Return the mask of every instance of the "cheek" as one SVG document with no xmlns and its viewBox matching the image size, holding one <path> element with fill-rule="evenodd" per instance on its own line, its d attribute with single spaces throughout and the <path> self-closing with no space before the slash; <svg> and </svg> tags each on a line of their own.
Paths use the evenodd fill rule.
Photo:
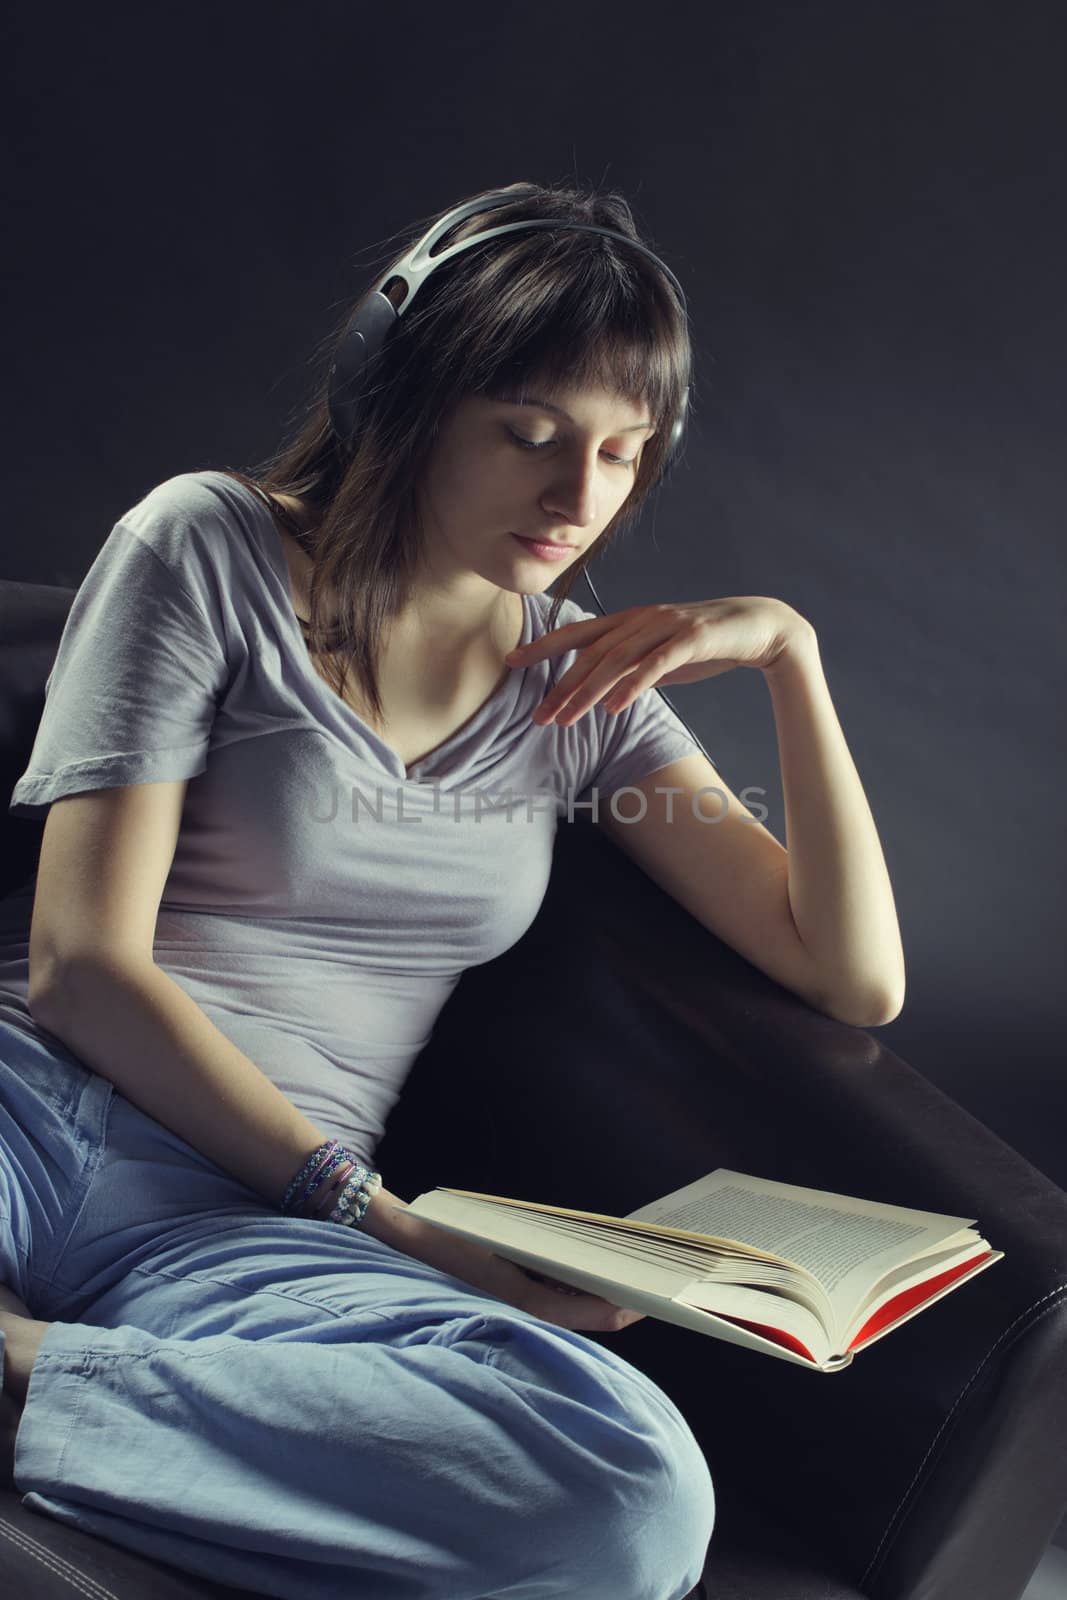
<svg viewBox="0 0 1067 1600">
<path fill-rule="evenodd" d="M 479 479 L 476 473 L 464 470 L 460 462 L 444 460 L 437 463 L 424 479 L 424 494 L 434 520 L 439 527 L 451 531 L 461 528 L 465 517 L 470 515 L 479 498 Z"/>
<path fill-rule="evenodd" d="M 536 475 L 517 470 L 515 460 L 504 450 L 484 447 L 476 451 L 442 451 L 424 479 L 428 501 L 440 525 L 459 538 L 486 531 L 508 530 L 529 523 L 531 498 L 535 503 L 538 491 L 535 485 Z"/>
</svg>

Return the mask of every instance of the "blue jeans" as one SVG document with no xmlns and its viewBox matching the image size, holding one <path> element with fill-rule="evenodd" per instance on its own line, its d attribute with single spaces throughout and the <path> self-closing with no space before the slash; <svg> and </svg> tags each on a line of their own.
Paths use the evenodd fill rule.
<svg viewBox="0 0 1067 1600">
<path fill-rule="evenodd" d="M 0 1276 L 49 1327 L 34 1367 L 16 1443 L 15 1482 L 27 1505 L 128 1548 L 216 1580 L 295 1600 L 348 1600 L 354 1592 L 381 1600 L 574 1600 L 681 1600 L 699 1579 L 714 1520 L 715 1498 L 705 1458 L 676 1406 L 650 1378 L 596 1341 L 498 1301 L 358 1230 L 282 1214 L 138 1108 L 61 1046 L 0 1021 Z"/>
</svg>

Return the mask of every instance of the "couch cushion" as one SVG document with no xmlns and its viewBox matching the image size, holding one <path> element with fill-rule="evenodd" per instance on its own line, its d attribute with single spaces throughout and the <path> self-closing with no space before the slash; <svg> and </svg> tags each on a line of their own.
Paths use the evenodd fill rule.
<svg viewBox="0 0 1067 1600">
<path fill-rule="evenodd" d="M 18 1492 L 0 1490 L 0 1590 L 23 1600 L 175 1600 L 250 1600 L 251 1592 L 183 1574 L 168 1564 L 158 1563 L 22 1506 Z M 862 1592 L 839 1575 L 829 1574 L 818 1560 L 781 1529 L 762 1526 L 758 1512 L 743 1507 L 725 1514 L 720 1509 L 703 1576 L 707 1600 L 830 1600 L 863 1600 Z"/>
</svg>

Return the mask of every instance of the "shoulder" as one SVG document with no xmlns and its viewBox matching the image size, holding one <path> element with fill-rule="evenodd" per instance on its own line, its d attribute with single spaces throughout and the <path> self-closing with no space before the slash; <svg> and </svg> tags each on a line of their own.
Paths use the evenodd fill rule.
<svg viewBox="0 0 1067 1600">
<path fill-rule="evenodd" d="M 251 491 L 221 471 L 210 469 L 178 473 L 154 485 L 118 517 L 89 569 L 94 583 L 108 585 L 131 605 L 136 602 L 158 614 L 173 606 L 185 613 L 195 611 L 213 635 L 221 635 L 237 615 L 243 616 L 262 602 L 264 596 L 262 519 L 258 516 Z"/>
<path fill-rule="evenodd" d="M 149 547 L 158 558 L 176 572 L 193 567 L 221 567 L 228 570 L 241 551 L 255 544 L 259 519 L 252 491 L 224 472 L 215 469 L 181 472 L 156 484 L 117 519 L 113 541 L 124 540 L 132 533 L 139 544 Z"/>
<path fill-rule="evenodd" d="M 238 513 L 244 514 L 250 506 L 252 492 L 227 473 L 217 469 L 203 469 L 176 474 L 155 485 L 120 518 L 121 522 L 136 529 L 154 519 L 192 520 L 204 516 L 223 518 Z"/>
</svg>

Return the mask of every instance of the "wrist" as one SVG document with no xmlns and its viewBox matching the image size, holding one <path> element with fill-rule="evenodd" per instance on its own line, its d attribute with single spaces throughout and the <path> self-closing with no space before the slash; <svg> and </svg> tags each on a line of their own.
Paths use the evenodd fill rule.
<svg viewBox="0 0 1067 1600">
<path fill-rule="evenodd" d="M 398 1241 L 410 1238 L 414 1224 L 420 1220 L 416 1217 L 407 1215 L 408 1203 L 389 1191 L 383 1186 L 372 1198 L 363 1220 L 362 1231 L 398 1248 L 404 1248 Z"/>
<path fill-rule="evenodd" d="M 290 1180 L 279 1202 L 281 1210 L 288 1214 L 306 1214 L 317 1192 L 341 1163 L 347 1159 L 347 1155 L 337 1139 L 328 1139 L 320 1142 L 306 1157 L 299 1169 L 290 1175 Z"/>
<path fill-rule="evenodd" d="M 324 1141 L 311 1152 L 291 1179 L 280 1202 L 280 1208 L 284 1214 L 354 1226 L 362 1226 L 374 1198 L 381 1190 L 381 1175 L 374 1172 L 335 1138 Z"/>
<path fill-rule="evenodd" d="M 332 1210 L 348 1181 L 358 1169 L 357 1164 L 342 1151 L 327 1163 L 304 1202 L 295 1208 L 299 1214 L 316 1219 L 328 1219 Z"/>
<path fill-rule="evenodd" d="M 771 680 L 788 675 L 799 667 L 803 668 L 818 658 L 818 639 L 813 625 L 798 613 L 794 613 L 786 630 L 783 644 L 773 660 L 763 668 L 764 677 Z"/>
</svg>

